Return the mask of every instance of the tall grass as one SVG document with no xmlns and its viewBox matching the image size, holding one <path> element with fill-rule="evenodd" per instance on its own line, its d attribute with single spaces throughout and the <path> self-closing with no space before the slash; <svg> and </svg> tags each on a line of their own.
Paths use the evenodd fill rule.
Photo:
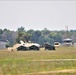
<svg viewBox="0 0 76 75">
<path fill-rule="evenodd" d="M 29 74 L 35 75 L 50 75 L 53 73 L 45 73 L 43 74 L 44 73 L 39 74 L 41 73 L 38 74 L 38 72 L 45 72 L 52 71 L 65 70 L 72 69 L 76 69 L 76 60 L 62 61 L 44 61 L 46 60 L 61 59 L 76 59 L 76 48 L 74 47 L 61 47 L 59 48 L 58 48 L 54 51 L 50 51 L 42 49 L 39 51 L 19 51 L 15 52 L 17 51 L 8 52 L 6 48 L 6 50 L 0 50 L 0 75 L 31 75 Z M 76 74 L 76 72 L 69 72 L 63 73 L 65 72 L 60 72 L 58 73 L 54 73 L 52 74 L 55 75 L 65 75 L 63 74 L 67 75 L 71 75 L 74 74 L 72 75 Z"/>
</svg>

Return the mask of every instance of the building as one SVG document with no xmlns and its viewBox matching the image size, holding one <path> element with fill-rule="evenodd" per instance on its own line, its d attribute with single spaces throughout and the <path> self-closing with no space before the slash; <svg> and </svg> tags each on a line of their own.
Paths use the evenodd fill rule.
<svg viewBox="0 0 76 75">
<path fill-rule="evenodd" d="M 0 49 L 5 49 L 6 47 L 7 41 L 5 40 L 0 40 Z"/>
<path fill-rule="evenodd" d="M 72 39 L 68 38 L 67 38 L 63 40 L 63 45 L 66 46 L 72 46 Z"/>
</svg>

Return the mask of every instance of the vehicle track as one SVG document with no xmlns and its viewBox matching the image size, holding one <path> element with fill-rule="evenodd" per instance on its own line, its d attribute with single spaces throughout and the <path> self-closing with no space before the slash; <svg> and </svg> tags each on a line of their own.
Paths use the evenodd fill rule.
<svg viewBox="0 0 76 75">
<path fill-rule="evenodd" d="M 47 74 L 60 73 L 76 73 L 76 69 L 63 69 L 65 70 L 61 70 L 51 71 L 47 71 L 39 72 L 27 73 L 27 75 L 31 75 L 42 74 Z"/>
<path fill-rule="evenodd" d="M 59 61 L 76 61 L 76 59 L 51 59 L 47 60 L 26 60 L 29 61 L 41 61 L 48 62 Z"/>
</svg>

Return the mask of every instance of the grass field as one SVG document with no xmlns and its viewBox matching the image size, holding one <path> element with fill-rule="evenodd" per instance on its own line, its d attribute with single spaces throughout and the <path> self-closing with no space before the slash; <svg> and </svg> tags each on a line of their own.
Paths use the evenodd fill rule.
<svg viewBox="0 0 76 75">
<path fill-rule="evenodd" d="M 57 48 L 55 51 L 53 50 L 50 51 L 48 50 L 45 51 L 43 48 L 39 50 L 41 51 L 32 51 L 34 50 L 30 51 L 12 51 L 10 52 L 6 50 L 8 49 L 3 50 L 0 50 L 0 75 L 76 75 L 76 47 L 59 47 L 61 48 Z"/>
</svg>

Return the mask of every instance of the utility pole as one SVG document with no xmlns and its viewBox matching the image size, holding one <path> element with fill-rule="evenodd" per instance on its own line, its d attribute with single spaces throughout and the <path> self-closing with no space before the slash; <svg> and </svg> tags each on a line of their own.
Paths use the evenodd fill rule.
<svg viewBox="0 0 76 75">
<path fill-rule="evenodd" d="M 68 37 L 68 25 L 67 27 L 67 39 Z"/>
<path fill-rule="evenodd" d="M 66 38 L 68 38 L 68 26 L 65 26 L 65 28 Z"/>
</svg>

